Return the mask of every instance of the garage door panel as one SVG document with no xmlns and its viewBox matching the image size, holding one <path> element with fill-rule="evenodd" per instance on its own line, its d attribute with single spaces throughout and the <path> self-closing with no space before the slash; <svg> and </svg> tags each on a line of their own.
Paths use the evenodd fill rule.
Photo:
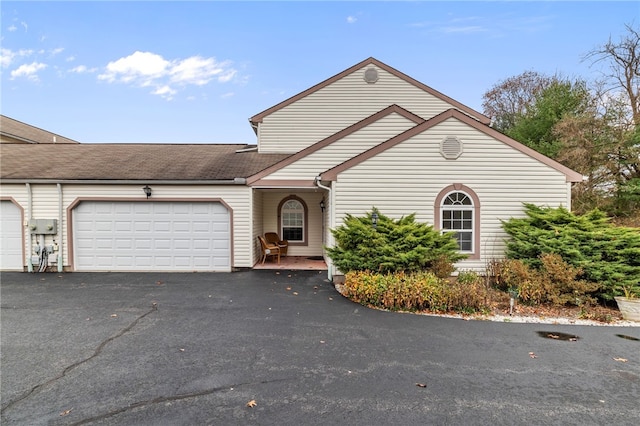
<svg viewBox="0 0 640 426">
<path fill-rule="evenodd" d="M 212 230 L 211 224 L 212 223 L 208 222 L 197 221 L 192 223 L 192 228 L 194 232 L 207 233 L 211 232 Z"/>
<path fill-rule="evenodd" d="M 229 245 L 228 241 L 220 240 L 215 240 L 213 243 L 213 249 L 216 250 L 227 250 L 229 249 Z"/>
<path fill-rule="evenodd" d="M 229 212 L 221 203 L 150 202 L 83 202 L 76 207 L 73 214 L 75 261 L 77 270 L 174 270 L 178 271 L 209 270 L 230 270 Z"/>
<path fill-rule="evenodd" d="M 174 264 L 172 257 L 168 256 L 156 256 L 154 259 L 154 265 L 159 268 L 162 268 L 169 269 L 173 268 Z"/>
<path fill-rule="evenodd" d="M 101 214 L 105 215 L 109 215 L 114 213 L 113 208 L 114 210 L 114 206 L 109 204 L 95 204 L 97 205 L 90 206 L 86 206 L 87 210 L 91 209 L 92 206 L 93 208 L 94 213 L 98 215 Z M 124 207 L 126 206 L 122 206 L 120 207 Z"/>
<path fill-rule="evenodd" d="M 135 266 L 138 268 L 151 269 L 153 266 L 153 258 L 150 256 L 136 256 L 135 259 Z"/>
<path fill-rule="evenodd" d="M 142 232 L 151 232 L 151 223 L 147 222 L 134 222 L 133 225 L 133 232 L 139 233 Z"/>
<path fill-rule="evenodd" d="M 193 240 L 193 248 L 196 250 L 203 251 L 207 251 L 211 249 L 213 244 L 214 245 L 216 244 L 215 240 L 213 243 L 209 240 L 197 239 L 198 240 Z"/>
<path fill-rule="evenodd" d="M 166 219 L 159 220 L 158 222 L 157 218 L 153 223 L 153 232 L 169 232 L 171 228 L 170 222 Z"/>
<path fill-rule="evenodd" d="M 174 249 L 177 250 L 186 250 L 190 251 L 192 248 L 192 242 L 191 240 L 183 239 L 175 239 L 174 242 Z"/>
<path fill-rule="evenodd" d="M 136 238 L 134 241 L 134 249 L 137 250 L 150 250 L 154 247 L 153 246 L 151 239 L 147 238 Z"/>
<path fill-rule="evenodd" d="M 178 221 L 174 221 L 173 224 L 173 231 L 179 233 L 191 233 L 191 224 L 187 221 L 182 220 Z"/>
<path fill-rule="evenodd" d="M 117 238 L 119 239 L 115 239 L 114 246 L 117 250 L 127 250 L 131 251 L 133 248 L 134 241 L 130 239 L 125 239 Z"/>
<path fill-rule="evenodd" d="M 129 221 L 116 221 L 114 227 L 115 231 L 120 232 L 131 232 L 132 230 L 132 223 Z"/>
</svg>

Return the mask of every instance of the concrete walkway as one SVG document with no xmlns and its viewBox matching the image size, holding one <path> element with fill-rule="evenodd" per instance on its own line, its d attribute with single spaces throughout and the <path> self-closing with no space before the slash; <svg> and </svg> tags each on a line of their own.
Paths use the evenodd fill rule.
<svg viewBox="0 0 640 426">
<path fill-rule="evenodd" d="M 640 328 L 495 323 L 395 313 L 367 309 L 342 298 L 326 279 L 326 271 L 250 271 L 227 274 L 103 273 L 38 274 L 10 273 L 1 274 L 1 424 L 10 425 L 455 425 L 640 424 Z M 549 339 L 548 333 L 571 335 L 575 339 Z"/>
</svg>

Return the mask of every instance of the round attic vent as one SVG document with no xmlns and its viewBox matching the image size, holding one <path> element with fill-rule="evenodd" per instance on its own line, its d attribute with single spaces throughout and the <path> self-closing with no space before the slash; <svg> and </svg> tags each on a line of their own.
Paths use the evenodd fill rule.
<svg viewBox="0 0 640 426">
<path fill-rule="evenodd" d="M 376 69 L 374 68 L 370 68 L 365 71 L 364 75 L 364 79 L 367 83 L 371 84 L 375 83 L 378 79 L 378 73 Z"/>
<path fill-rule="evenodd" d="M 463 150 L 463 145 L 461 141 L 457 137 L 453 136 L 448 136 L 440 143 L 440 149 L 442 156 L 446 159 L 456 159 L 462 154 Z"/>
</svg>

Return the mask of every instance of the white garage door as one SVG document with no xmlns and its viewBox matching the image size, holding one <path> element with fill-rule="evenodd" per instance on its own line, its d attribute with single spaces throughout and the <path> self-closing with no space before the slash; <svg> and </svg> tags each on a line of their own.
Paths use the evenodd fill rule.
<svg viewBox="0 0 640 426">
<path fill-rule="evenodd" d="M 0 270 L 23 270 L 22 257 L 22 232 L 21 213 L 20 208 L 10 201 L 0 201 Z"/>
<path fill-rule="evenodd" d="M 230 222 L 229 213 L 225 206 L 216 202 L 85 202 L 80 203 L 73 211 L 74 255 L 75 269 L 79 271 L 230 271 Z"/>
</svg>

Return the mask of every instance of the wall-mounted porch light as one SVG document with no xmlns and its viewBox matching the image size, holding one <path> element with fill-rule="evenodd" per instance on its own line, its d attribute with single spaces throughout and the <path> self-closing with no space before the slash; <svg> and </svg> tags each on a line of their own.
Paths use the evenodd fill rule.
<svg viewBox="0 0 640 426">
<path fill-rule="evenodd" d="M 372 215 L 372 224 L 374 229 L 378 228 L 377 227 L 378 217 L 379 217 L 377 212 L 373 212 Z"/>
<path fill-rule="evenodd" d="M 324 212 L 325 208 L 325 203 L 323 198 L 320 203 L 320 207 L 322 212 Z"/>
<path fill-rule="evenodd" d="M 144 192 L 146 195 L 147 199 L 150 198 L 150 197 L 152 193 L 152 189 L 147 185 L 146 186 L 142 188 Z"/>
</svg>

